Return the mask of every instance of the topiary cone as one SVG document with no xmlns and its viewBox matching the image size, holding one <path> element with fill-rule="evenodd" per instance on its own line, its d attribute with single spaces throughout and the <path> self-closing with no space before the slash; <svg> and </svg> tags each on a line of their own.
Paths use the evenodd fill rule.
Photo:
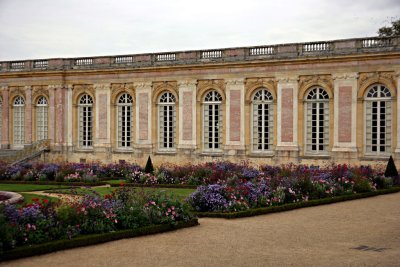
<svg viewBox="0 0 400 267">
<path fill-rule="evenodd" d="M 146 173 L 148 173 L 153 174 L 154 170 L 154 169 L 151 158 L 149 155 L 144 171 Z"/>
<path fill-rule="evenodd" d="M 393 159 L 392 156 L 390 156 L 385 173 L 385 177 L 396 177 L 398 176 L 398 172 Z"/>
</svg>

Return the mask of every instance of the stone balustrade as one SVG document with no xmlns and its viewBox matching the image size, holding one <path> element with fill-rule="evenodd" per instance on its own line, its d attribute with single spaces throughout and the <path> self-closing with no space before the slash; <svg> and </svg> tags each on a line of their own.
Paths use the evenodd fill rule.
<svg viewBox="0 0 400 267">
<path fill-rule="evenodd" d="M 302 58 L 317 57 L 321 55 L 337 56 L 384 52 L 400 52 L 400 37 L 389 37 L 385 38 L 377 37 L 366 38 L 349 39 L 330 41 L 301 43 L 248 47 L 228 48 L 224 49 L 200 50 L 160 53 L 156 53 L 125 55 L 93 57 L 77 58 L 66 58 L 8 61 L 0 62 L 0 73 L 8 72 L 27 71 L 60 71 L 78 69 L 93 69 L 132 68 L 180 65 L 209 64 L 228 62 L 247 62 L 257 60 L 285 60 L 297 58 Z"/>
</svg>

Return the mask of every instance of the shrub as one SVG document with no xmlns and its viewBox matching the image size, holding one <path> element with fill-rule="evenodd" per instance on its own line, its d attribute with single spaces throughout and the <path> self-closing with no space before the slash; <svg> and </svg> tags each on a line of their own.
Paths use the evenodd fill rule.
<svg viewBox="0 0 400 267">
<path fill-rule="evenodd" d="M 399 175 L 393 159 L 391 155 L 390 157 L 386 168 L 385 175 L 385 177 L 397 177 Z"/>
<path fill-rule="evenodd" d="M 151 158 L 149 155 L 144 171 L 146 173 L 152 174 L 154 173 L 154 169 Z"/>
</svg>

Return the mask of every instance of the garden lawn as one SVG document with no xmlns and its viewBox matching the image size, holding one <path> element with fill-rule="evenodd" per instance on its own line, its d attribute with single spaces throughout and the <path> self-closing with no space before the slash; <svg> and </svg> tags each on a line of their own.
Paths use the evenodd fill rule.
<svg viewBox="0 0 400 267">
<path fill-rule="evenodd" d="M 18 205 L 22 206 L 33 202 L 35 202 L 31 200 L 34 199 L 39 199 L 39 203 L 40 203 L 45 199 L 46 199 L 53 202 L 56 202 L 60 199 L 53 197 L 47 196 L 34 194 L 28 193 L 19 193 L 24 197 L 24 201 Z"/>
<path fill-rule="evenodd" d="M 65 189 L 55 190 L 51 192 L 53 192 L 63 194 L 74 194 L 72 193 L 76 192 L 76 194 L 81 195 L 89 194 L 93 191 L 95 191 L 101 195 L 103 196 L 107 194 L 112 194 L 112 192 L 118 188 L 114 187 L 94 187 L 92 188 L 87 188 Z M 147 188 L 137 187 L 136 190 L 153 191 L 157 191 L 166 192 L 167 194 L 171 194 L 177 199 L 181 201 L 184 201 L 189 195 L 195 191 L 195 189 L 191 189 L 171 188 Z"/>
<path fill-rule="evenodd" d="M 0 191 L 22 192 L 37 191 L 41 191 L 45 190 L 56 189 L 69 188 L 69 186 L 51 185 L 43 185 L 23 184 L 0 184 Z"/>
<path fill-rule="evenodd" d="M 115 180 L 108 180 L 102 181 L 100 182 L 104 182 L 110 184 L 116 184 L 127 183 L 127 180 L 122 179 L 119 179 Z"/>
</svg>

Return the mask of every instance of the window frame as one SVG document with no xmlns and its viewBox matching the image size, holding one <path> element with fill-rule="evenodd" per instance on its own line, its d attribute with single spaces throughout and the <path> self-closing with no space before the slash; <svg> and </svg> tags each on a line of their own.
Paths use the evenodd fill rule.
<svg viewBox="0 0 400 267">
<path fill-rule="evenodd" d="M 222 103 L 223 99 L 221 94 L 217 90 L 213 89 L 210 90 L 204 95 L 202 103 L 202 121 L 203 125 L 202 130 L 202 150 L 206 153 L 221 153 L 223 144 L 223 110 Z M 206 106 L 208 105 L 213 105 L 212 109 L 214 114 L 211 116 L 215 118 L 215 107 L 218 106 L 218 140 L 219 140 L 218 144 L 218 148 L 215 148 L 215 140 L 213 142 L 212 148 L 206 147 L 206 144 L 209 144 L 209 141 L 206 141 Z M 211 94 L 212 101 L 207 100 L 207 97 Z M 213 139 L 217 138 L 215 136 L 215 130 L 212 138 Z M 210 135 L 207 136 L 209 140 Z M 213 128 L 216 126 L 212 126 Z M 218 98 L 218 100 L 215 99 Z"/>
<path fill-rule="evenodd" d="M 176 121 L 176 103 L 177 103 L 175 95 L 169 91 L 164 91 L 158 99 L 157 106 L 157 140 L 158 150 L 161 152 L 175 152 L 176 150 Z M 172 126 L 167 126 L 167 133 L 170 134 L 172 129 L 172 142 L 168 141 L 167 140 L 167 144 L 172 144 L 172 147 L 166 147 L 162 145 L 161 139 L 165 139 L 165 136 L 162 136 L 162 132 L 165 130 L 162 130 L 161 120 L 162 110 L 165 114 L 165 110 L 161 109 L 167 107 L 172 107 Z M 167 109 L 167 117 L 170 122 L 170 115 Z M 169 138 L 167 135 L 167 139 Z"/>
</svg>

